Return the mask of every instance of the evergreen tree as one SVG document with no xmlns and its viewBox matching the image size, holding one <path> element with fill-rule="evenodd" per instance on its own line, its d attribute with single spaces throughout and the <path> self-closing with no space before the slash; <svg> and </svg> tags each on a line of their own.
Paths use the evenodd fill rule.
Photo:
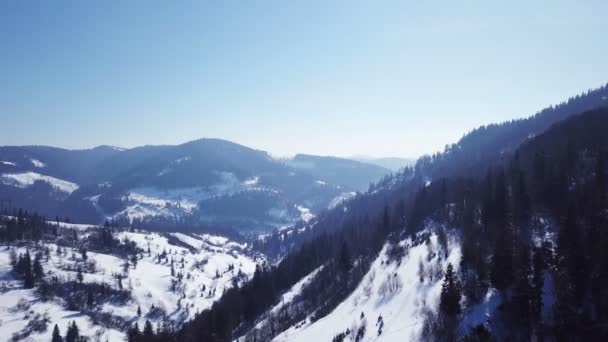
<svg viewBox="0 0 608 342">
<path fill-rule="evenodd" d="M 32 269 L 32 265 L 30 256 L 29 251 L 26 251 L 26 254 L 24 255 L 22 267 L 24 279 L 24 287 L 30 289 L 28 288 L 33 288 L 35 284 L 35 280 L 34 275 Z"/>
<path fill-rule="evenodd" d="M 533 325 L 539 336 L 539 340 L 542 340 L 541 334 L 543 330 L 539 327 L 542 325 L 542 310 L 543 304 L 542 299 L 544 283 L 544 272 L 545 266 L 544 253 L 542 248 L 535 248 L 533 252 L 533 270 L 532 277 L 530 305 L 531 307 L 531 320 Z"/>
<path fill-rule="evenodd" d="M 518 259 L 518 266 L 516 271 L 512 296 L 511 301 L 511 313 L 519 328 L 517 332 L 521 334 L 520 339 L 523 340 L 530 340 L 530 335 L 531 303 L 532 289 L 530 282 L 531 272 L 532 274 L 529 249 L 526 247 L 522 247 Z"/>
<path fill-rule="evenodd" d="M 94 306 L 94 296 L 93 291 L 89 288 L 87 291 L 87 305 L 90 309 L 91 308 Z"/>
<path fill-rule="evenodd" d="M 43 279 L 44 275 L 44 271 L 42 266 L 41 263 L 41 255 L 37 252 L 32 268 L 32 270 L 35 281 L 39 281 Z"/>
<path fill-rule="evenodd" d="M 80 335 L 78 326 L 77 326 L 75 321 L 73 321 L 71 325 L 70 324 L 66 333 L 65 342 L 77 342 L 79 339 Z"/>
<path fill-rule="evenodd" d="M 347 244 L 346 241 L 343 241 L 341 247 L 339 257 L 339 262 L 340 270 L 343 272 L 347 272 L 350 270 L 352 263 L 351 259 L 351 255 Z"/>
<path fill-rule="evenodd" d="M 52 334 L 52 342 L 63 342 L 63 339 L 60 333 L 59 328 L 57 324 L 55 324 Z"/>
<path fill-rule="evenodd" d="M 150 339 L 154 337 L 154 330 L 152 324 L 149 320 L 146 320 L 143 332 L 143 337 L 146 339 Z"/>
<path fill-rule="evenodd" d="M 460 302 L 462 294 L 461 286 L 459 282 L 453 269 L 453 266 L 450 262 L 447 267 L 447 268 L 442 286 L 442 289 L 440 299 L 440 309 L 442 313 L 448 317 L 453 318 L 457 317 L 461 312 L 461 307 Z"/>
<path fill-rule="evenodd" d="M 79 267 L 77 270 L 77 281 L 82 284 L 82 283 L 84 279 L 83 272 L 82 274 L 82 269 Z"/>
<path fill-rule="evenodd" d="M 141 338 L 141 333 L 137 322 L 135 322 L 133 326 L 130 328 L 129 329 L 127 333 L 127 342 L 136 342 L 140 340 Z"/>
</svg>

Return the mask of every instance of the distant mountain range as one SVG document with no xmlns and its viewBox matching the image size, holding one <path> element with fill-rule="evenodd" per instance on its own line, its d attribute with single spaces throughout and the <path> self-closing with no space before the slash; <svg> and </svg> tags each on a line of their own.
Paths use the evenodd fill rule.
<svg viewBox="0 0 608 342">
<path fill-rule="evenodd" d="M 412 166 L 416 163 L 417 158 L 411 158 L 389 157 L 379 158 L 368 156 L 354 156 L 349 159 L 351 159 L 365 163 L 372 164 L 388 169 L 392 171 L 397 171 L 405 167 Z"/>
<path fill-rule="evenodd" d="M 66 216 L 77 222 L 98 223 L 109 218 L 124 220 L 143 220 L 155 217 L 187 217 L 191 220 L 243 230 L 266 230 L 291 224 L 300 219 L 307 220 L 322 210 L 367 189 L 370 183 L 389 173 L 388 169 L 369 163 L 340 158 L 299 155 L 291 159 L 282 160 L 273 158 L 265 152 L 220 139 L 201 139 L 174 146 L 145 146 L 127 149 L 104 146 L 83 150 L 70 150 L 45 146 L 0 146 L 0 197 L 3 207 L 26 208 L 51 216 Z"/>
</svg>

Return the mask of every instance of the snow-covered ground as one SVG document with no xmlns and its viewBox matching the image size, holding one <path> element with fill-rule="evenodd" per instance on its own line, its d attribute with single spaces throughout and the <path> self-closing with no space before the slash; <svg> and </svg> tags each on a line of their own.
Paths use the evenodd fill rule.
<svg viewBox="0 0 608 342">
<path fill-rule="evenodd" d="M 450 262 L 457 268 L 460 258 L 460 245 L 455 237 L 449 237 L 447 247 L 447 259 L 435 233 L 427 230 L 421 234 L 431 234 L 428 240 L 415 243 L 409 239 L 401 242 L 401 245 L 406 247 L 406 255 L 399 264 L 395 262 L 387 263 L 386 246 L 372 265 L 369 271 L 355 291 L 329 315 L 310 324 L 310 318 L 294 326 L 277 336 L 274 341 L 278 342 L 317 341 L 330 341 L 340 333 L 350 330 L 350 334 L 355 334 L 361 325 L 366 325 L 366 333 L 361 341 L 400 342 L 417 340 L 424 323 L 423 310 L 437 310 L 442 282 L 442 273 Z M 378 334 L 378 321 L 383 321 L 382 333 Z M 424 265 L 423 280 L 420 276 L 420 264 Z M 348 336 L 347 340 L 354 336 Z"/>
<path fill-rule="evenodd" d="M 30 159 L 31 162 L 33 166 L 38 168 L 42 168 L 46 167 L 46 164 L 43 162 L 39 160 L 35 159 Z"/>
<path fill-rule="evenodd" d="M 323 266 L 321 266 L 303 278 L 295 284 L 285 293 L 281 297 L 278 303 L 268 310 L 262 319 L 257 323 L 252 331 L 262 329 L 268 324 L 268 317 L 273 316 L 279 313 L 283 308 L 288 308 L 291 303 L 299 296 L 304 288 L 315 278 L 319 271 L 323 270 Z M 248 341 L 247 334 L 234 340 L 234 342 Z"/>
<path fill-rule="evenodd" d="M 127 207 L 112 216 L 126 216 L 130 219 L 137 218 L 142 218 L 148 216 L 178 216 L 185 213 L 190 213 L 198 207 L 199 202 L 218 196 L 224 196 L 234 194 L 241 191 L 249 191 L 260 190 L 277 191 L 259 186 L 259 177 L 251 177 L 241 182 L 233 173 L 225 172 L 218 172 L 220 182 L 208 187 L 192 187 L 168 189 L 161 189 L 154 187 L 142 187 L 130 189 L 126 197 Z M 99 196 L 94 196 L 89 199 L 98 209 L 97 201 Z M 184 157 L 175 161 L 174 163 L 180 163 L 189 160 Z M 170 172 L 166 170 L 162 172 Z"/>
<path fill-rule="evenodd" d="M 138 258 L 136 266 L 130 265 L 125 273 L 125 259 L 116 255 L 88 252 L 86 262 L 79 251 L 64 247 L 64 254 L 59 255 L 55 244 L 44 244 L 50 249 L 49 260 L 42 263 L 47 279 L 58 278 L 61 282 L 77 280 L 77 268 L 94 262 L 94 270 L 83 272 L 83 283 L 104 283 L 117 290 L 120 285 L 116 275 L 126 276 L 121 280 L 122 287 L 130 292 L 130 299 L 125 303 L 107 302 L 100 305 L 101 312 L 109 314 L 113 317 L 129 323 L 139 322 L 141 328 L 148 318 L 156 325 L 163 318 L 146 316 L 149 312 L 162 310 L 169 319 L 178 324 L 194 317 L 196 313 L 207 309 L 234 283 L 241 284 L 251 278 L 258 262 L 264 262 L 263 258 L 249 256 L 244 250 L 247 245 L 234 242 L 224 237 L 205 234 L 193 235 L 178 233 L 165 235 L 140 231 L 132 232 L 125 231 L 115 234 L 120 241 L 132 241 L 144 251 Z M 61 331 L 64 335 L 68 324 L 74 320 L 86 336 L 112 341 L 124 341 L 124 333 L 117 328 L 109 329 L 92 323 L 91 318 L 81 312 L 65 310 L 63 301 L 57 298 L 44 303 L 34 289 L 23 289 L 22 281 L 14 278 L 9 261 L 10 247 L 0 245 L 0 336 L 9 336 L 21 332 L 33 316 L 31 312 L 48 315 L 49 321 L 46 331 L 34 334 L 29 337 L 31 341 L 49 341 L 54 324 L 58 324 Z M 60 227 L 80 230 L 83 235 L 84 226 L 60 223 Z M 25 247 L 12 248 L 18 253 L 25 253 Z M 138 306 L 142 313 L 140 318 L 137 314 Z M 34 251 L 30 245 L 30 252 L 33 258 Z"/>
<path fill-rule="evenodd" d="M 33 185 L 37 181 L 44 181 L 62 192 L 71 193 L 80 187 L 77 184 L 53 177 L 33 172 L 24 172 L 22 173 L 5 173 L 0 176 L 0 182 L 6 185 L 22 188 L 26 188 Z"/>
<path fill-rule="evenodd" d="M 122 341 L 125 337 L 124 333 L 113 329 L 109 329 L 95 325 L 89 317 L 79 312 L 65 309 L 59 300 L 45 302 L 41 300 L 35 289 L 23 289 L 22 281 L 15 278 L 12 273 L 9 257 L 9 247 L 0 245 L 0 339 L 4 341 L 10 340 L 14 334 L 21 333 L 26 327 L 30 321 L 34 321 L 37 314 L 41 320 L 49 319 L 45 330 L 33 333 L 23 340 L 32 341 L 50 341 L 54 324 L 57 324 L 63 335 L 67 330 L 68 324 L 74 320 L 79 327 L 82 335 L 104 341 Z M 70 276 L 56 268 L 60 263 L 59 258 L 53 258 L 43 266 L 55 275 L 62 273 L 66 276 Z M 15 249 L 17 253 L 25 253 L 25 248 Z"/>
<path fill-rule="evenodd" d="M 332 209 L 345 202 L 355 197 L 356 196 L 356 192 L 344 192 L 337 196 L 331 200 L 328 206 L 328 209 Z"/>
<path fill-rule="evenodd" d="M 300 217 L 304 222 L 308 222 L 316 216 L 314 215 L 309 209 L 302 206 L 297 206 L 297 208 L 300 212 Z"/>
</svg>

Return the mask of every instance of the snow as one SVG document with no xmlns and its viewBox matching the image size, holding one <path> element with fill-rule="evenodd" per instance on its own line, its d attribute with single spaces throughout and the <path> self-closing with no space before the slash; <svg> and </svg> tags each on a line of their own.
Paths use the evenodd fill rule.
<svg viewBox="0 0 608 342">
<path fill-rule="evenodd" d="M 291 304 L 293 300 L 299 296 L 304 288 L 310 283 L 323 268 L 323 266 L 320 266 L 295 284 L 286 292 L 282 295 L 278 303 L 269 310 L 267 312 L 264 318 L 258 322 L 253 330 L 263 328 L 267 323 L 268 316 L 275 315 L 279 313 L 283 308 L 287 307 Z M 247 334 L 236 339 L 235 338 L 234 342 L 245 341 Z"/>
<path fill-rule="evenodd" d="M 33 166 L 38 168 L 42 168 L 46 167 L 46 164 L 39 160 L 35 159 L 30 159 L 31 162 Z"/>
<path fill-rule="evenodd" d="M 302 206 L 297 206 L 297 208 L 300 212 L 300 217 L 304 222 L 308 222 L 316 216 L 312 213 L 311 213 L 310 209 L 306 208 Z"/>
<path fill-rule="evenodd" d="M 319 185 L 326 185 L 326 182 L 324 181 L 318 180 L 315 182 Z"/>
<path fill-rule="evenodd" d="M 136 268 L 130 267 L 122 284 L 131 294 L 131 299 L 126 303 L 107 302 L 100 306 L 101 311 L 131 323 L 137 321 L 142 328 L 151 306 L 164 309 L 169 318 L 179 324 L 194 317 L 196 313 L 209 308 L 236 280 L 239 285 L 252 277 L 258 262 L 264 262 L 263 258 L 254 259 L 245 252 L 246 244 L 239 244 L 224 237 L 206 234 L 194 235 L 179 233 L 165 235 L 140 231 L 130 232 L 124 231 L 114 234 L 119 240 L 131 240 L 144 250 L 137 262 Z M 0 298 L 0 336 L 9 336 L 23 329 L 29 321 L 23 317 L 30 310 L 39 313 L 48 312 L 51 321 L 46 332 L 30 336 L 32 341 L 48 341 L 56 322 L 64 335 L 68 324 L 74 319 L 85 335 L 92 336 L 99 333 L 101 340 L 124 341 L 124 333 L 94 325 L 89 317 L 79 312 L 65 310 L 61 298 L 42 303 L 35 290 L 24 290 L 21 281 L 13 278 L 9 261 L 9 249 L 5 246 L 0 246 Z M 117 289 L 118 284 L 114 274 L 123 274 L 124 259 L 117 256 L 89 251 L 87 261 L 95 261 L 95 273 L 83 273 L 85 283 L 105 283 Z M 56 244 L 46 244 L 51 250 L 49 262 L 42 260 L 47 277 L 55 276 L 62 280 L 76 280 L 76 268 L 84 263 L 78 250 L 62 247 L 68 253 L 59 257 Z M 183 280 L 172 290 L 172 281 L 177 279 L 171 275 L 171 259 L 176 274 L 183 273 Z M 21 297 L 32 307 L 23 310 L 16 307 Z M 168 236 L 179 240 L 193 248 L 170 243 Z M 84 225 L 60 223 L 63 228 L 84 228 Z M 167 252 L 167 259 L 158 260 L 158 255 Z M 150 319 L 155 326 L 162 318 Z M 137 317 L 138 306 L 142 311 L 142 318 Z M 26 248 L 18 248 L 17 253 L 24 253 Z M 237 276 L 242 271 L 242 279 Z"/>
<path fill-rule="evenodd" d="M 283 294 L 280 299 L 279 304 L 275 305 L 269 312 L 272 314 L 277 313 L 283 306 L 287 305 L 293 301 L 297 296 L 299 296 L 303 289 L 309 284 L 311 280 L 315 278 L 318 273 L 322 270 L 323 266 L 321 266 L 303 278 L 295 284 L 294 284 L 290 290 Z"/>
<path fill-rule="evenodd" d="M 97 225 L 87 224 L 80 224 L 61 222 L 51 221 L 47 221 L 47 223 L 54 225 L 56 225 L 62 228 L 75 229 L 75 230 L 84 231 L 91 229 L 96 229 L 101 227 Z"/>
<path fill-rule="evenodd" d="M 176 188 L 167 190 L 154 187 L 141 187 L 130 189 L 127 199 L 127 207 L 113 216 L 126 216 L 131 220 L 135 218 L 142 218 L 148 216 L 178 216 L 186 213 L 190 213 L 198 207 L 198 203 L 204 200 L 217 196 L 231 195 L 240 191 L 267 190 L 272 191 L 272 189 L 268 189 L 258 186 L 259 181 L 259 177 L 252 177 L 241 183 L 233 173 L 227 172 L 217 172 L 220 181 L 213 185 L 206 187 L 192 187 Z M 190 157 L 184 157 L 172 162 L 174 163 L 183 162 Z M 97 200 L 95 196 L 90 198 L 92 202 Z M 281 217 L 281 213 L 273 212 L 273 214 Z"/>
<path fill-rule="evenodd" d="M 330 314 L 313 323 L 308 319 L 304 322 L 288 329 L 275 338 L 274 342 L 323 341 L 330 341 L 338 334 L 363 323 L 360 317 L 362 312 L 371 323 L 367 325 L 367 333 L 361 341 L 399 342 L 417 340 L 423 324 L 422 310 L 426 308 L 435 311 L 437 310 L 441 289 L 442 277 L 426 277 L 422 283 L 419 279 L 418 270 L 420 260 L 427 260 L 426 264 L 444 270 L 449 261 L 457 268 L 460 257 L 460 246 L 455 236 L 448 239 L 448 259 L 439 258 L 443 253 L 436 234 L 431 232 L 430 241 L 428 245 L 423 242 L 416 244 L 410 239 L 401 242 L 408 250 L 400 265 L 394 262 L 387 265 L 385 260 L 388 246 L 384 247 L 378 258 L 374 261 L 370 269 L 355 291 Z M 380 315 L 383 317 L 384 327 L 382 334 L 378 335 L 374 324 Z M 387 283 L 390 279 L 401 286 L 393 286 L 399 289 L 393 291 L 387 290 Z M 428 228 L 424 233 L 429 233 Z"/>
<path fill-rule="evenodd" d="M 7 173 L 0 175 L 0 180 L 3 184 L 22 188 L 26 188 L 33 185 L 37 181 L 42 181 L 48 183 L 56 189 L 63 192 L 71 193 L 78 189 L 78 185 L 74 183 L 53 177 L 33 172 L 24 172 L 22 173 Z"/>
<path fill-rule="evenodd" d="M 12 162 L 6 161 L 0 161 L 0 163 L 5 165 L 12 166 L 16 166 L 16 164 Z"/>
<path fill-rule="evenodd" d="M 460 323 L 459 328 L 460 333 L 463 335 L 471 329 L 477 326 L 485 323 L 489 321 L 503 301 L 500 294 L 496 289 L 490 288 L 486 294 L 486 295 L 481 303 L 474 305 L 466 310 Z"/>
<path fill-rule="evenodd" d="M 252 186 L 257 185 L 259 181 L 259 177 L 258 176 L 245 180 L 243 183 L 243 185 L 248 186 Z"/>
<path fill-rule="evenodd" d="M 331 200 L 328 206 L 328 209 L 332 209 L 347 201 L 356 196 L 356 192 L 344 192 L 337 196 Z"/>
<path fill-rule="evenodd" d="M 190 156 L 185 156 L 180 158 L 179 158 L 169 163 L 170 164 L 158 173 L 158 176 L 162 176 L 171 172 L 172 170 L 172 166 L 178 165 L 186 161 L 192 160 Z"/>
<path fill-rule="evenodd" d="M 31 341 L 50 341 L 53 327 L 56 323 L 64 336 L 68 325 L 74 320 L 79 327 L 82 335 L 101 340 L 118 341 L 124 340 L 125 334 L 119 331 L 94 325 L 90 318 L 78 312 L 64 309 L 59 301 L 52 301 L 44 302 L 40 300 L 34 289 L 23 289 L 21 281 L 13 277 L 9 260 L 9 249 L 3 245 L 0 249 L 0 280 L 3 291 L 0 291 L 0 315 L 1 319 L 0 334 L 3 340 L 8 340 L 13 334 L 21 332 L 26 326 L 30 317 L 35 313 L 48 316 L 49 320 L 46 331 L 30 335 L 26 340 Z M 52 271 L 58 274 L 62 272 L 58 270 Z M 48 270 L 48 264 L 43 264 Z M 17 251 L 24 252 L 24 248 Z M 58 260 L 51 260 L 51 264 Z"/>
</svg>

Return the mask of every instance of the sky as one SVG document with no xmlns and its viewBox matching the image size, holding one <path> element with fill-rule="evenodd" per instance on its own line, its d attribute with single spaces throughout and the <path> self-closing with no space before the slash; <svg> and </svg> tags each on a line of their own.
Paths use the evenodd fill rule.
<svg viewBox="0 0 608 342">
<path fill-rule="evenodd" d="M 230 1 L 30 1 L 8 0 L 0 2 L 0 139 L 0 145 L 49 145 L 68 148 L 87 148 L 104 144 L 128 148 L 148 144 L 177 144 L 204 137 L 228 139 L 281 157 L 301 153 L 343 156 L 414 157 L 439 150 L 479 125 L 528 116 L 547 106 L 608 82 L 608 19 L 608 0 L 470 1 L 403 0 L 399 1 L 292 1 L 252 0 Z"/>
</svg>

